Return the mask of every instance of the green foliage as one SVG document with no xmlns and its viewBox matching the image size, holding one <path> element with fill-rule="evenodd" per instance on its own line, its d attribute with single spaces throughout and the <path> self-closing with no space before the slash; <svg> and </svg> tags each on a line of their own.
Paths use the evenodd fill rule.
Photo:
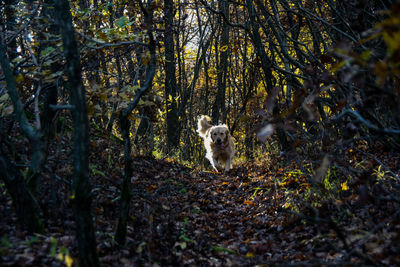
<svg viewBox="0 0 400 267">
<path fill-rule="evenodd" d="M 57 244 L 57 239 L 53 237 L 51 239 L 50 255 L 50 256 L 54 258 L 56 254 Z"/>
<path fill-rule="evenodd" d="M 186 218 L 185 218 L 182 224 L 182 226 L 180 230 L 179 241 L 176 242 L 174 246 L 175 252 L 176 250 L 179 254 L 179 250 L 185 250 L 187 247 L 188 243 L 194 243 L 194 240 L 188 237 L 187 234 L 187 227 L 189 223 L 188 219 Z"/>
<path fill-rule="evenodd" d="M 224 252 L 230 254 L 236 254 L 236 252 L 234 250 L 219 246 L 213 246 L 209 249 L 217 252 Z"/>
<path fill-rule="evenodd" d="M 39 238 L 37 237 L 39 236 L 32 236 L 27 242 L 27 246 L 31 247 L 34 243 L 37 243 Z"/>
<path fill-rule="evenodd" d="M 12 245 L 7 236 L 2 236 L 1 241 L 1 245 L 6 248 L 11 248 L 12 246 Z"/>
<path fill-rule="evenodd" d="M 100 175 L 104 177 L 106 176 L 104 172 L 99 170 L 99 166 L 96 164 L 90 164 L 89 167 L 93 174 L 96 175 Z"/>
</svg>

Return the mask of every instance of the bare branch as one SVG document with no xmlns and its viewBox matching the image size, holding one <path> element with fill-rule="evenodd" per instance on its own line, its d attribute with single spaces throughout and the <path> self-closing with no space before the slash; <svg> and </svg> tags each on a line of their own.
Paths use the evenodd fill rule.
<svg viewBox="0 0 400 267">
<path fill-rule="evenodd" d="M 211 7 L 203 0 L 199 0 L 204 6 L 207 9 L 211 11 L 211 12 L 222 16 L 222 17 L 227 24 L 232 27 L 237 27 L 242 29 L 246 31 L 246 32 L 250 32 L 250 29 L 241 24 L 237 23 L 233 23 L 229 21 L 229 20 L 226 16 L 223 11 L 219 10 L 217 10 Z"/>
<path fill-rule="evenodd" d="M 343 111 L 338 115 L 334 118 L 333 117 L 332 121 L 337 121 L 346 115 L 349 115 L 354 118 L 358 121 L 363 124 L 368 128 L 381 133 L 387 134 L 391 134 L 400 135 L 400 129 L 396 129 L 380 128 L 373 124 L 369 121 L 364 118 L 356 111 L 349 109 L 347 109 Z"/>
<path fill-rule="evenodd" d="M 148 47 L 148 44 L 136 41 L 123 41 L 115 43 L 105 43 L 98 40 L 96 40 L 87 36 L 80 32 L 75 30 L 76 33 L 83 38 L 98 45 L 99 46 L 94 46 L 86 44 L 84 45 L 86 46 L 93 49 L 102 49 L 108 47 L 115 47 L 133 45 L 138 45 Z"/>
<path fill-rule="evenodd" d="M 24 111 L 24 109 L 20 99 L 16 85 L 16 82 L 11 69 L 9 60 L 4 46 L 2 41 L 0 41 L 0 61 L 6 81 L 8 89 L 8 93 L 10 97 L 14 107 L 14 112 L 20 124 L 22 130 L 25 134 L 31 141 L 37 141 L 40 137 L 39 133 L 30 125 Z"/>
<path fill-rule="evenodd" d="M 74 109 L 74 106 L 72 105 L 56 105 L 50 104 L 49 107 L 54 110 L 68 109 L 70 110 Z"/>
</svg>

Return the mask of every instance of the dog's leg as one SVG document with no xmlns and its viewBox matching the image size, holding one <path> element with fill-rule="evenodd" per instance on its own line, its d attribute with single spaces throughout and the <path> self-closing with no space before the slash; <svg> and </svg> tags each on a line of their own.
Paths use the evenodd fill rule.
<svg viewBox="0 0 400 267">
<path fill-rule="evenodd" d="M 214 170 L 218 172 L 222 170 L 222 168 L 218 162 L 215 158 L 212 158 L 212 159 L 211 163 L 214 169 Z"/>
<path fill-rule="evenodd" d="M 228 158 L 225 162 L 225 172 L 228 172 L 230 170 L 231 166 L 231 160 L 232 162 L 231 158 Z"/>
</svg>

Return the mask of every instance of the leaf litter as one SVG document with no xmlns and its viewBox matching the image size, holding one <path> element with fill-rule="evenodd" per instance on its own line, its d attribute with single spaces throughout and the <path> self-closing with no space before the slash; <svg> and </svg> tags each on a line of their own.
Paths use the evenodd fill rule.
<svg viewBox="0 0 400 267">
<path fill-rule="evenodd" d="M 93 189 L 93 211 L 99 257 L 104 266 L 130 266 L 134 265 L 153 266 L 164 266 L 203 265 L 207 266 L 298 265 L 316 266 L 335 264 L 351 266 L 356 265 L 393 265 L 400 264 L 399 248 L 400 230 L 399 201 L 397 196 L 389 199 L 393 194 L 382 189 L 379 184 L 365 185 L 359 182 L 339 183 L 341 194 L 334 197 L 318 198 L 307 178 L 294 163 L 283 167 L 279 164 L 259 165 L 252 163 L 237 167 L 225 174 L 188 168 L 171 160 L 157 160 L 149 157 L 137 156 L 133 158 L 134 175 L 131 179 L 132 198 L 126 246 L 118 247 L 113 240 L 114 232 L 117 224 L 122 163 L 118 160 L 120 151 L 116 148 L 106 148 L 104 143 L 93 144 L 91 160 L 92 167 L 91 177 Z M 40 201 L 47 232 L 43 235 L 30 235 L 17 226 L 15 215 L 11 207 L 11 201 L 4 188 L 0 186 L 0 262 L 2 266 L 24 265 L 76 266 L 78 262 L 74 220 L 69 199 L 71 192 L 66 183 L 53 177 L 69 177 L 71 169 L 59 168 L 60 160 L 51 168 L 56 171 L 54 175 L 50 173 L 44 175 L 41 189 L 44 193 Z"/>
</svg>

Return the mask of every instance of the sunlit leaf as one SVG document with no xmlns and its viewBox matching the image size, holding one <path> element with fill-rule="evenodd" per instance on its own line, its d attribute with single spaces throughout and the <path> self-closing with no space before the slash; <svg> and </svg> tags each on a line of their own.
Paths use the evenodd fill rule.
<svg viewBox="0 0 400 267">
<path fill-rule="evenodd" d="M 71 267 L 73 263 L 73 261 L 72 257 L 71 257 L 68 255 L 66 255 L 65 258 L 65 263 L 67 267 Z"/>
<path fill-rule="evenodd" d="M 24 76 L 22 74 L 18 74 L 18 75 L 15 79 L 17 83 L 24 81 Z"/>
<path fill-rule="evenodd" d="M 254 253 L 250 252 L 247 252 L 245 256 L 247 258 L 254 258 L 255 257 Z"/>
<path fill-rule="evenodd" d="M 225 52 L 228 50 L 228 45 L 223 45 L 225 46 L 220 47 L 220 51 Z"/>
<path fill-rule="evenodd" d="M 341 188 L 344 192 L 345 191 L 349 190 L 347 183 L 347 181 L 343 182 L 345 183 L 341 183 Z"/>
</svg>

